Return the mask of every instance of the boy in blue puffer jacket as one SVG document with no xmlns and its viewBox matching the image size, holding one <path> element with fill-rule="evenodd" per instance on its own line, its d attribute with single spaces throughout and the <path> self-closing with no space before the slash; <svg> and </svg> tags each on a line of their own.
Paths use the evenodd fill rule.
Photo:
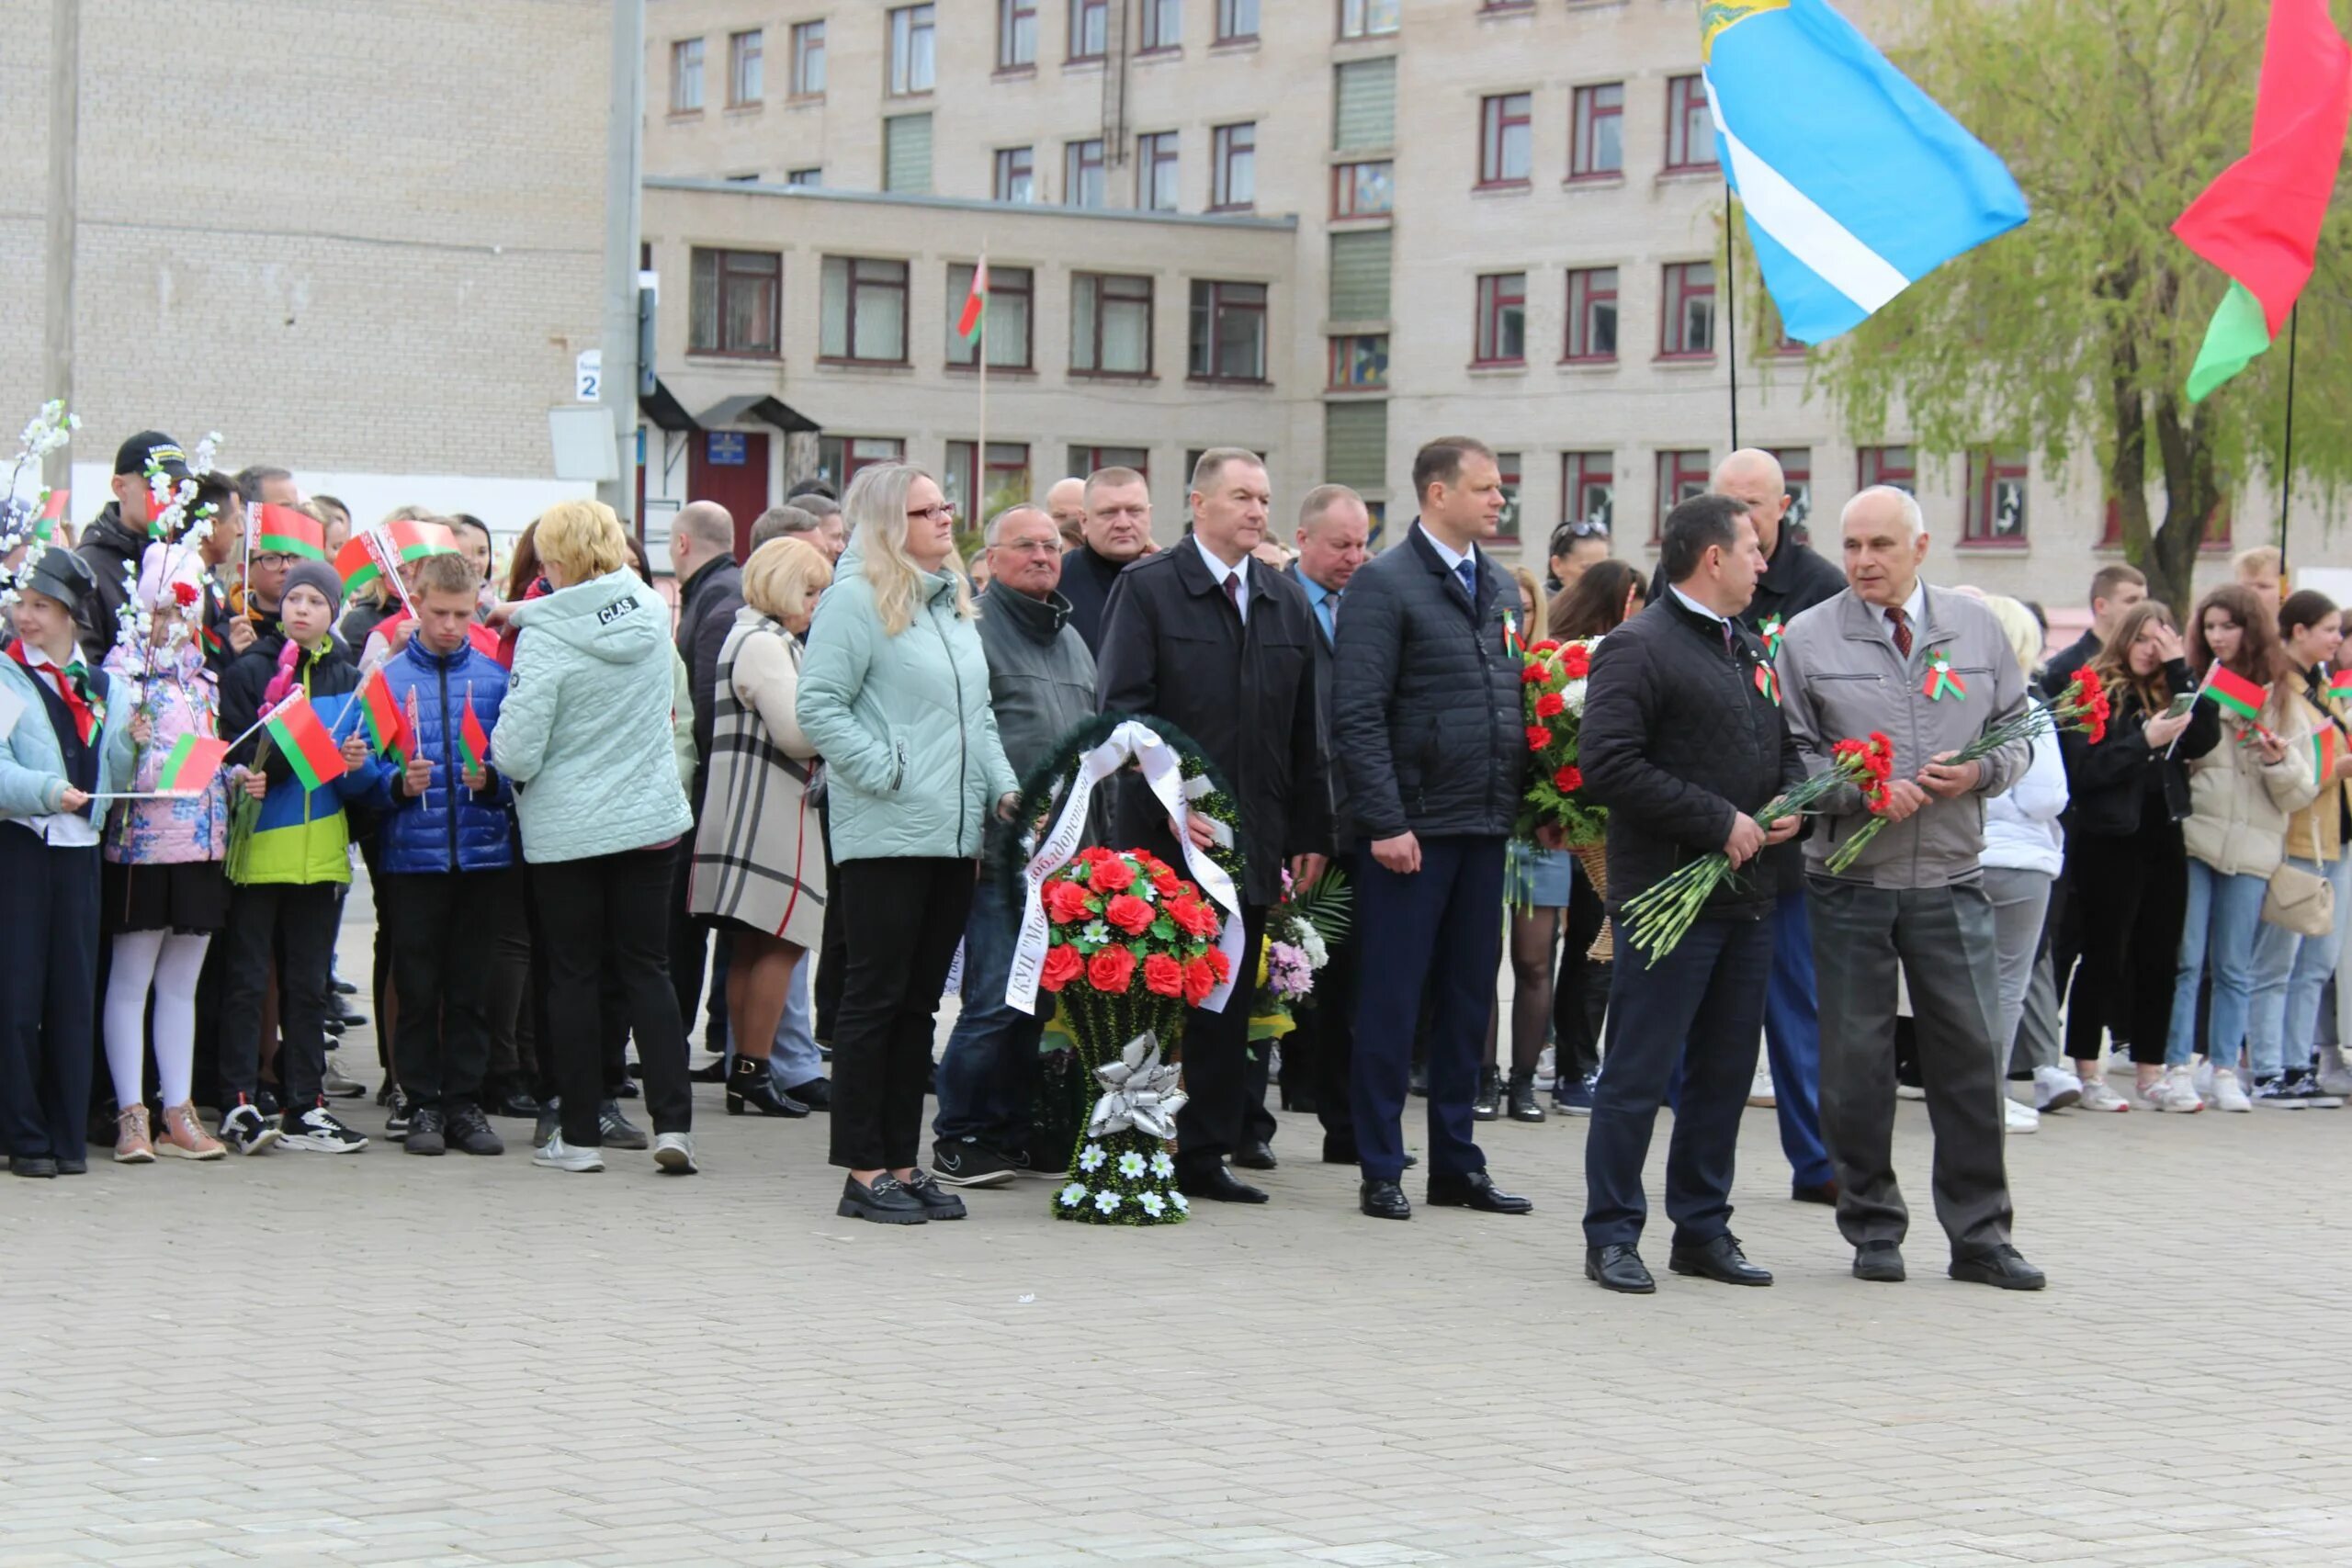
<svg viewBox="0 0 2352 1568">
<path fill-rule="evenodd" d="M 479 580 L 464 556 L 427 556 L 413 583 L 416 626 L 405 648 L 381 669 L 390 699 L 412 726 L 404 769 L 386 771 L 373 798 L 380 812 L 379 909 L 390 947 L 394 991 L 402 998 L 438 998 L 439 1005 L 402 1007 L 394 1041 L 394 1063 L 411 1113 L 404 1145 L 409 1154 L 438 1156 L 450 1146 L 478 1156 L 504 1152 L 479 1102 L 490 1053 L 489 1005 L 500 912 L 512 894 L 512 786 L 491 765 L 492 739 L 507 687 L 507 671 L 469 644 Z"/>
</svg>

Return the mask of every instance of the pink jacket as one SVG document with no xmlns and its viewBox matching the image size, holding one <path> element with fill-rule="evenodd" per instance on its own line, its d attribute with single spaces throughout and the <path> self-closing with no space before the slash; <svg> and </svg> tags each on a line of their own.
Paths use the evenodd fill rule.
<svg viewBox="0 0 2352 1568">
<path fill-rule="evenodd" d="M 183 642 L 171 649 L 155 649 L 152 679 L 143 686 L 138 678 L 140 660 L 121 644 L 109 650 L 104 666 L 116 683 L 117 701 L 145 705 L 153 716 L 153 733 L 149 744 L 139 751 L 131 790 L 153 791 L 166 759 L 182 735 L 216 738 L 218 726 L 217 677 L 206 667 L 200 648 Z M 225 775 L 217 773 L 203 792 L 194 798 L 118 802 L 109 817 L 104 849 L 105 858 L 119 864 L 158 864 L 216 861 L 225 858 L 229 814 Z"/>
</svg>

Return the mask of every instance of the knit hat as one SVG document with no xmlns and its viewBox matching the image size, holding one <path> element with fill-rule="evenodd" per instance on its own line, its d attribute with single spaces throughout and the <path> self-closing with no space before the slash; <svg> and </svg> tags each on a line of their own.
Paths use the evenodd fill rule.
<svg viewBox="0 0 2352 1568">
<path fill-rule="evenodd" d="M 340 608 L 343 595 L 343 583 L 334 570 L 324 560 L 303 558 L 288 569 L 280 602 L 297 587 L 307 586 L 321 593 L 332 609 Z"/>
<path fill-rule="evenodd" d="M 204 587 L 204 564 L 198 550 L 184 544 L 159 542 L 149 545 L 142 554 L 137 589 L 138 601 L 151 611 L 179 600 L 174 590 L 182 583 L 195 592 L 190 603 L 201 603 Z"/>
</svg>

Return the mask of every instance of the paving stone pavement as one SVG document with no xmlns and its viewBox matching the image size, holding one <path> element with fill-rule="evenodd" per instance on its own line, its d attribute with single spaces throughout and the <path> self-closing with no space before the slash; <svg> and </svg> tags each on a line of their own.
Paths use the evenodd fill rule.
<svg viewBox="0 0 2352 1568">
<path fill-rule="evenodd" d="M 355 1157 L 282 1153 L 209 1167 L 95 1168 L 86 1179 L 0 1186 L 0 1564 L 841 1564 L 845 1568 L 1471 1564 L 2338 1564 L 2352 1561 L 2340 1366 L 2352 1256 L 2341 1244 L 2352 1112 L 2055 1117 L 2010 1146 L 2022 1247 L 2053 1280 L 2042 1295 L 2009 1295 L 1943 1280 L 1939 1239 L 1923 1213 L 1905 1286 L 1858 1283 L 1826 1210 L 1791 1203 L 1770 1111 L 1747 1115 L 1736 1230 L 1779 1283 L 1744 1291 L 1665 1274 L 1663 1224 L 1651 1246 L 1656 1297 L 1609 1297 L 1580 1277 L 1581 1122 L 1483 1130 L 1496 1175 L 1538 1206 L 1523 1220 L 1426 1210 L 1402 1226 L 1356 1215 L 1352 1172 L 1317 1165 L 1313 1118 L 1284 1114 L 1271 1205 L 1140 1234 L 1053 1222 L 1043 1180 L 971 1195 L 968 1222 L 893 1230 L 834 1219 L 822 1123 L 724 1118 L 717 1087 L 698 1086 L 700 1177 L 664 1179 L 639 1153 L 591 1178 L 531 1168 L 517 1122 L 503 1159 L 413 1159 L 382 1140 Z M 1924 1210 L 1928 1147 L 1922 1107 L 1903 1105 L 1897 1157 Z M 373 1056 L 356 1031 L 346 1071 Z"/>
</svg>

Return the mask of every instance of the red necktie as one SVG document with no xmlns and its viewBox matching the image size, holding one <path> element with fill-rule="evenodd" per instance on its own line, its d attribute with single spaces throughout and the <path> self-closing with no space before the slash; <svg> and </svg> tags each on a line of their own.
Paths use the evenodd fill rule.
<svg viewBox="0 0 2352 1568">
<path fill-rule="evenodd" d="M 1229 571 L 1223 581 L 1222 587 L 1228 601 L 1235 608 L 1238 616 L 1239 614 L 1239 582 L 1238 572 Z"/>
<path fill-rule="evenodd" d="M 1885 610 L 1885 616 L 1891 625 L 1893 640 L 1902 657 L 1907 660 L 1912 650 L 1913 639 L 1905 613 L 1900 606 Z"/>
</svg>

